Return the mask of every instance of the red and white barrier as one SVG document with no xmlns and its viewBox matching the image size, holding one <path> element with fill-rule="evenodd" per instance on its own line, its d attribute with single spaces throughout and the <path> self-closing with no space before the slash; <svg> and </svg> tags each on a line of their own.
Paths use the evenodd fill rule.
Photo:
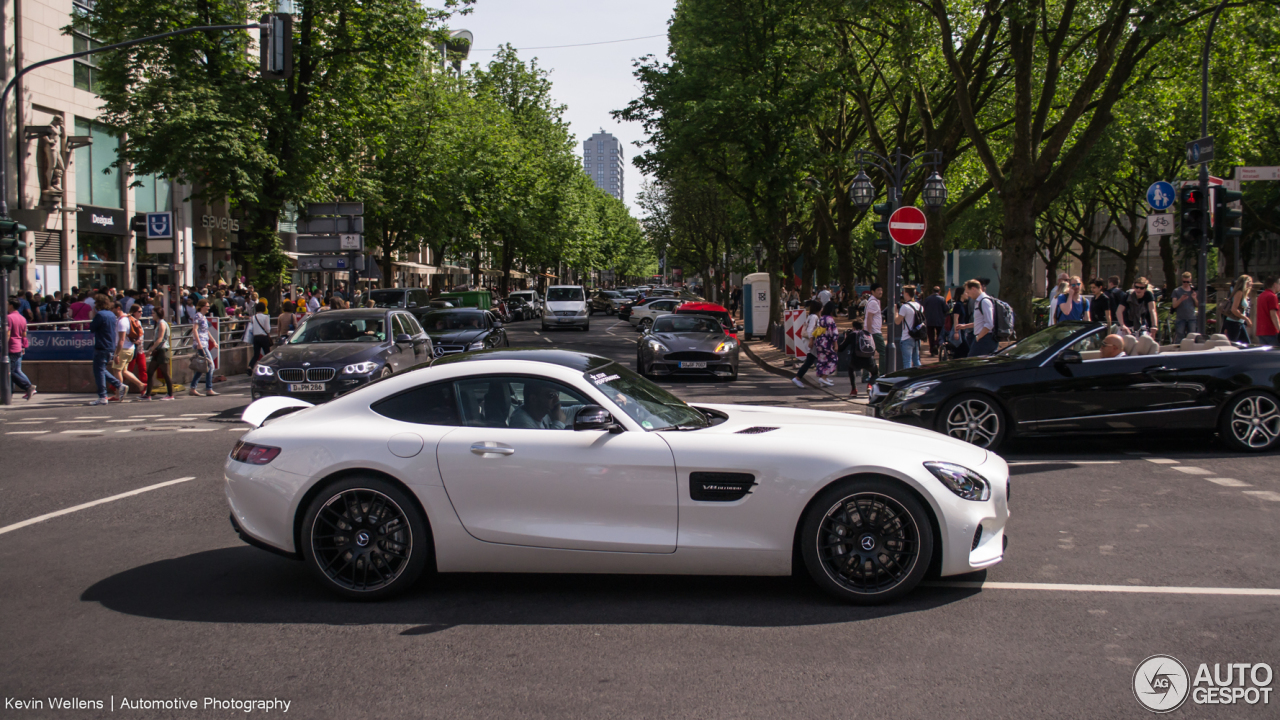
<svg viewBox="0 0 1280 720">
<path fill-rule="evenodd" d="M 784 310 L 784 326 L 786 339 L 785 354 L 800 360 L 804 359 L 809 350 L 809 340 L 802 337 L 803 331 L 808 315 L 807 310 L 802 309 Z"/>
</svg>

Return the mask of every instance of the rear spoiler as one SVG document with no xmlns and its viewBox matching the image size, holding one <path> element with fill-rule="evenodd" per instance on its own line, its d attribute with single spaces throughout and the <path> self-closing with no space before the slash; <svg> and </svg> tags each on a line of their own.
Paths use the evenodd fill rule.
<svg viewBox="0 0 1280 720">
<path fill-rule="evenodd" d="M 281 396 L 268 396 L 253 402 L 246 408 L 241 417 L 242 421 L 249 424 L 255 428 L 259 427 L 268 419 L 277 412 L 281 410 L 294 407 L 301 408 L 313 407 L 313 404 L 299 399 Z"/>
</svg>

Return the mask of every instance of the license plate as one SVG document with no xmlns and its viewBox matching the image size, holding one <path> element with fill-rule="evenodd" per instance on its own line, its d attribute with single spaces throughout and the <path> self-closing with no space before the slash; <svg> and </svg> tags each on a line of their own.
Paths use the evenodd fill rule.
<svg viewBox="0 0 1280 720">
<path fill-rule="evenodd" d="M 324 392 L 326 387 L 324 383 L 304 383 L 302 384 L 289 384 L 289 392 Z"/>
<path fill-rule="evenodd" d="M 706 361 L 700 362 L 691 362 L 683 361 L 678 364 L 681 369 L 706 369 L 707 365 Z"/>
<path fill-rule="evenodd" d="M 560 318 L 559 317 L 558 322 L 563 323 L 570 323 L 574 322 L 574 318 Z"/>
</svg>

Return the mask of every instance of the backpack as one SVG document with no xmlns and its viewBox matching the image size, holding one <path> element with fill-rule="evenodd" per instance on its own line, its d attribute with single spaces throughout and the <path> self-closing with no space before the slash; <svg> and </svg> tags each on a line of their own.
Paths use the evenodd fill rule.
<svg viewBox="0 0 1280 720">
<path fill-rule="evenodd" d="M 998 340 L 1009 340 L 1014 338 L 1015 313 L 1009 304 L 997 298 L 987 296 L 993 303 L 994 309 L 993 318 L 994 332 Z"/>
<path fill-rule="evenodd" d="M 873 336 L 868 332 L 863 330 L 856 333 L 856 344 L 854 348 L 854 354 L 858 357 L 869 358 L 876 356 L 876 347 L 874 343 Z"/>
<path fill-rule="evenodd" d="M 908 330 L 909 337 L 917 341 L 926 339 L 928 335 L 927 328 L 924 322 L 923 315 L 923 310 L 918 303 L 912 302 L 906 305 L 913 309 L 912 323 Z"/>
<path fill-rule="evenodd" d="M 137 343 L 142 338 L 143 332 L 141 325 L 138 320 L 134 319 L 132 316 L 128 316 L 130 323 L 130 328 L 126 335 L 131 342 Z"/>
</svg>

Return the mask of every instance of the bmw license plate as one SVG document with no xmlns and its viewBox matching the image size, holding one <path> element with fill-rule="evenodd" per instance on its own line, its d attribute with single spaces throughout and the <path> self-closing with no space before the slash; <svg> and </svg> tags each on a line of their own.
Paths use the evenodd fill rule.
<svg viewBox="0 0 1280 720">
<path fill-rule="evenodd" d="M 678 366 L 682 369 L 706 369 L 708 364 L 704 361 L 699 362 L 687 361 L 681 361 Z"/>
<path fill-rule="evenodd" d="M 303 383 L 301 384 L 289 384 L 289 392 L 324 392 L 326 388 L 325 383 Z"/>
</svg>

